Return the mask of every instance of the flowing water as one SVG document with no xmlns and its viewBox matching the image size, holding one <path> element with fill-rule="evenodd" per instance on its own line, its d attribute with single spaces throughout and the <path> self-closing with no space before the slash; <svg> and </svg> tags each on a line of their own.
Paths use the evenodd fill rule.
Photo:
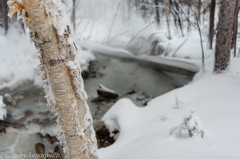
<svg viewBox="0 0 240 159">
<path fill-rule="evenodd" d="M 185 76 L 166 73 L 151 68 L 151 66 L 143 66 L 137 63 L 125 60 L 113 59 L 103 56 L 97 55 L 97 61 L 91 63 L 88 76 L 90 76 L 84 80 L 85 88 L 88 95 L 88 102 L 95 124 L 100 121 L 105 112 L 117 101 L 115 100 L 106 100 L 99 102 L 91 102 L 98 97 L 97 93 L 98 85 L 101 84 L 114 91 L 119 95 L 118 99 L 125 98 L 130 98 L 138 106 L 143 106 L 147 105 L 147 102 L 153 98 L 170 91 L 170 90 L 188 83 L 191 79 Z M 40 132 L 43 134 L 49 134 L 53 136 L 57 135 L 56 118 L 53 112 L 50 112 L 50 108 L 46 107 L 46 102 L 44 98 L 43 91 L 41 88 L 37 88 L 31 83 L 27 83 L 29 84 L 7 93 L 13 93 L 17 96 L 21 95 L 24 99 L 17 99 L 17 106 L 7 106 L 9 115 L 7 121 L 18 124 L 18 128 L 10 130 L 13 133 L 0 134 L 0 152 L 14 152 L 18 154 L 23 153 L 27 154 L 31 152 L 35 153 L 35 144 L 40 142 L 46 146 L 46 152 L 53 152 L 54 146 L 40 137 L 37 133 Z M 0 158 L 4 158 L 0 153 Z M 25 126 L 21 126 L 21 124 L 25 124 Z"/>
</svg>

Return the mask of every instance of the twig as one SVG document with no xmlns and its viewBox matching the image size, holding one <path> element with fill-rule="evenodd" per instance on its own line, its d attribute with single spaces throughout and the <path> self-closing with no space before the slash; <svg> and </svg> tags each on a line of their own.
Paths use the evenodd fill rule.
<svg viewBox="0 0 240 159">
<path fill-rule="evenodd" d="M 175 50 L 172 56 L 173 57 L 175 57 L 175 55 L 180 48 L 185 44 L 188 39 L 187 37 L 182 44 Z"/>
<path fill-rule="evenodd" d="M 86 38 L 89 40 L 91 36 L 94 26 L 95 22 L 99 19 L 102 17 L 97 18 L 94 22 L 93 22 L 89 36 Z"/>
<path fill-rule="evenodd" d="M 155 21 L 152 22 L 148 25 L 135 34 L 125 48 L 125 50 L 128 48 L 131 43 L 138 35 L 139 34 L 147 28 L 151 26 L 154 22 Z"/>
<path fill-rule="evenodd" d="M 170 45 L 170 43 L 168 43 L 167 47 L 162 55 L 165 56 L 169 55 L 168 54 L 167 52 Z"/>
<path fill-rule="evenodd" d="M 125 31 L 117 35 L 110 40 L 111 41 L 115 40 L 116 38 L 122 35 L 131 31 L 133 30 L 127 30 L 129 31 Z"/>
<path fill-rule="evenodd" d="M 117 13 L 121 4 L 121 2 L 119 2 L 118 6 L 113 19 L 112 22 L 109 33 L 107 40 L 107 44 L 109 41 L 110 37 L 113 25 L 117 15 Z"/>
<path fill-rule="evenodd" d="M 88 25 L 90 21 L 89 19 L 83 30 L 81 33 L 81 36 L 83 34 Z"/>
</svg>

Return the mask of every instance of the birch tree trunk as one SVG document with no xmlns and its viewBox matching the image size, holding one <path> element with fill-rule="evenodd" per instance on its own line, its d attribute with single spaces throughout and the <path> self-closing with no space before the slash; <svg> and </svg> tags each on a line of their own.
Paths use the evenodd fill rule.
<svg viewBox="0 0 240 159">
<path fill-rule="evenodd" d="M 67 158 L 76 159 L 96 159 L 98 158 L 96 154 L 97 148 L 95 134 L 92 125 L 92 119 L 86 100 L 87 96 L 84 90 L 83 81 L 80 72 L 80 67 L 78 61 L 76 61 L 75 54 L 77 49 L 72 37 L 72 32 L 69 26 L 70 22 L 63 8 L 60 0 L 23 0 L 23 5 L 25 10 L 22 15 L 23 21 L 30 31 L 30 36 L 39 52 L 39 58 L 41 63 L 40 67 L 44 72 L 43 77 L 46 82 L 44 86 L 48 103 L 53 109 L 57 115 L 60 142 L 64 146 L 63 150 Z"/>
<path fill-rule="evenodd" d="M 220 73 L 227 69 L 228 65 L 229 65 L 231 48 L 232 35 L 232 31 L 234 18 L 234 13 L 236 2 L 236 0 L 221 0 L 221 5 L 220 9 L 219 16 L 218 30 L 216 38 L 216 43 L 215 62 L 215 69 L 214 67 L 215 72 Z"/>
</svg>

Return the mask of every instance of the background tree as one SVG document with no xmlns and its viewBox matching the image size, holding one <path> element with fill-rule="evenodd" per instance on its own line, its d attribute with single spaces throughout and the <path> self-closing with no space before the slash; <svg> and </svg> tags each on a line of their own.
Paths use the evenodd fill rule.
<svg viewBox="0 0 240 159">
<path fill-rule="evenodd" d="M 159 4 L 158 0 L 155 0 L 155 4 L 156 18 L 157 24 L 159 27 L 160 23 L 160 17 L 159 8 Z"/>
<path fill-rule="evenodd" d="M 76 0 L 73 0 L 72 13 L 72 20 L 73 26 L 73 30 L 75 33 L 76 25 L 76 21 L 75 23 L 76 18 L 75 13 L 76 13 L 75 9 L 76 11 Z"/>
<path fill-rule="evenodd" d="M 7 35 L 8 31 L 8 8 L 7 1 L 9 0 L 2 0 L 2 9 L 3 17 L 4 21 L 3 19 L 4 23 L 5 35 Z"/>
<path fill-rule="evenodd" d="M 236 0 L 236 3 L 234 12 L 234 16 L 233 29 L 232 43 L 232 47 L 230 48 L 234 48 L 234 57 L 236 57 L 236 44 L 237 40 L 238 28 L 238 20 L 239 6 L 239 0 Z"/>
<path fill-rule="evenodd" d="M 212 49 L 212 46 L 214 34 L 214 24 L 215 10 L 216 0 L 211 0 L 210 9 L 210 18 L 209 33 L 209 37 L 210 49 Z"/>
<path fill-rule="evenodd" d="M 230 58 L 231 47 L 232 37 L 232 31 L 234 19 L 234 9 L 235 11 L 236 0 L 221 0 L 220 5 L 219 20 L 217 29 L 218 31 L 216 37 L 216 45 L 215 60 L 215 64 L 214 71 L 218 73 L 220 73 L 225 70 L 226 70 L 229 64 Z"/>
</svg>

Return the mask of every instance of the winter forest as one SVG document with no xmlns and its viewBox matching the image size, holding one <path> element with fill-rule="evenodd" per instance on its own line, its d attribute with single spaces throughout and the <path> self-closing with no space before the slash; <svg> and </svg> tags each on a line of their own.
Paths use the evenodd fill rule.
<svg viewBox="0 0 240 159">
<path fill-rule="evenodd" d="M 240 5 L 238 0 L 0 0 L 0 159 L 120 159 L 240 159 L 240 153 L 240 97 L 240 52 L 239 11 Z"/>
</svg>

